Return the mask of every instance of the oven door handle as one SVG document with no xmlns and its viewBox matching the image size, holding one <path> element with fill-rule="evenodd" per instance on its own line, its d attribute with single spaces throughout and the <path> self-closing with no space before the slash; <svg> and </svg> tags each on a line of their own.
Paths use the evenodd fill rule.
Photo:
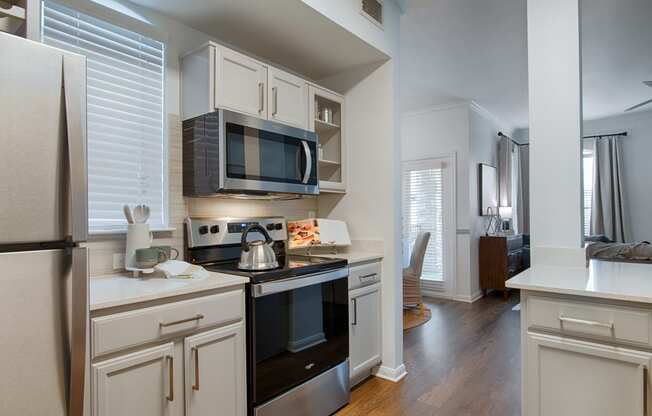
<svg viewBox="0 0 652 416">
<path fill-rule="evenodd" d="M 320 284 L 339 279 L 348 277 L 349 272 L 348 267 L 342 268 L 322 273 L 318 273 L 270 282 L 251 285 L 251 295 L 255 298 L 266 296 L 271 294 L 289 291 L 304 287 Z"/>
</svg>

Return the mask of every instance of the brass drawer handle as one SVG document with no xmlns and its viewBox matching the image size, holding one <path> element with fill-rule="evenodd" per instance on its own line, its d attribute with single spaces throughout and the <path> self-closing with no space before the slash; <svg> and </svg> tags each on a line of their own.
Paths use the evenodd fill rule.
<svg viewBox="0 0 652 416">
<path fill-rule="evenodd" d="M 377 277 L 377 273 L 369 273 L 371 274 L 362 275 L 358 278 L 361 280 L 362 280 L 375 277 L 376 275 Z"/>
<path fill-rule="evenodd" d="M 167 327 L 181 324 L 194 321 L 198 321 L 202 319 L 204 319 L 204 315 L 200 314 L 198 314 L 193 317 L 188 318 L 170 322 L 160 322 L 159 325 L 160 328 L 164 328 Z"/>
<path fill-rule="evenodd" d="M 580 319 L 567 317 L 560 315 L 559 320 L 563 327 L 563 323 L 572 323 L 586 325 L 591 326 L 595 326 L 607 328 L 614 331 L 614 322 L 607 323 L 596 321 Z"/>
<path fill-rule="evenodd" d="M 199 381 L 199 351 L 197 347 L 193 347 L 191 350 L 194 356 L 194 379 L 195 377 L 194 383 L 192 386 L 192 390 L 199 391 L 200 382 Z"/>
<path fill-rule="evenodd" d="M 174 360 L 173 356 L 166 356 L 166 360 L 168 361 L 168 369 L 169 373 L 168 375 L 169 381 L 169 385 L 168 394 L 165 398 L 170 402 L 174 401 Z"/>
</svg>

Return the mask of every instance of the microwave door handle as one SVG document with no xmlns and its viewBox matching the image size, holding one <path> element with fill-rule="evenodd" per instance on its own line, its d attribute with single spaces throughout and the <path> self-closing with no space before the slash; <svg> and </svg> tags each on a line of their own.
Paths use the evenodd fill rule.
<svg viewBox="0 0 652 416">
<path fill-rule="evenodd" d="M 309 145 L 308 145 L 307 141 L 303 140 L 302 143 L 306 158 L 306 167 L 302 183 L 307 184 L 309 180 L 311 172 L 312 166 L 312 157 Z"/>
</svg>

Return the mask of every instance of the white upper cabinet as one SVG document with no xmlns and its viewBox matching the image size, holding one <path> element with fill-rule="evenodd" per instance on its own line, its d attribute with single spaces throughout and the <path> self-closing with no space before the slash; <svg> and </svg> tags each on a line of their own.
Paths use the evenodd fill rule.
<svg viewBox="0 0 652 416">
<path fill-rule="evenodd" d="M 344 193 L 346 189 L 346 156 L 347 145 L 345 140 L 344 119 L 345 106 L 344 97 L 333 92 L 311 84 L 308 93 L 308 129 L 317 133 L 319 137 L 319 149 L 318 154 L 319 162 L 319 175 L 320 193 Z"/>
<path fill-rule="evenodd" d="M 221 47 L 215 47 L 215 77 L 214 100 L 216 108 L 223 108 L 261 118 L 267 118 L 267 85 L 268 71 L 267 67 L 257 61 L 229 49 Z"/>
<path fill-rule="evenodd" d="M 271 120 L 294 126 L 303 129 L 307 129 L 307 114 L 308 110 L 307 101 L 307 85 L 305 80 L 276 68 L 270 67 L 268 73 L 268 100 L 269 104 L 268 117 Z"/>
<path fill-rule="evenodd" d="M 182 118 L 185 120 L 220 109 L 224 109 L 304 129 L 308 129 L 308 90 L 307 83 L 304 79 L 268 65 L 238 52 L 214 43 L 210 42 L 202 47 L 183 56 L 181 61 L 182 81 Z"/>
</svg>

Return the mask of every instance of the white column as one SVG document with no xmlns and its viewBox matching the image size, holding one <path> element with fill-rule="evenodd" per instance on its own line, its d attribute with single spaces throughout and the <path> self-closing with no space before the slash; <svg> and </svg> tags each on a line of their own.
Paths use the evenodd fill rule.
<svg viewBox="0 0 652 416">
<path fill-rule="evenodd" d="M 581 168 L 581 138 L 582 134 L 579 0 L 527 0 L 528 41 L 530 138 L 530 177 L 531 225 L 533 264 L 549 263 L 578 265 L 582 263 Z"/>
</svg>

